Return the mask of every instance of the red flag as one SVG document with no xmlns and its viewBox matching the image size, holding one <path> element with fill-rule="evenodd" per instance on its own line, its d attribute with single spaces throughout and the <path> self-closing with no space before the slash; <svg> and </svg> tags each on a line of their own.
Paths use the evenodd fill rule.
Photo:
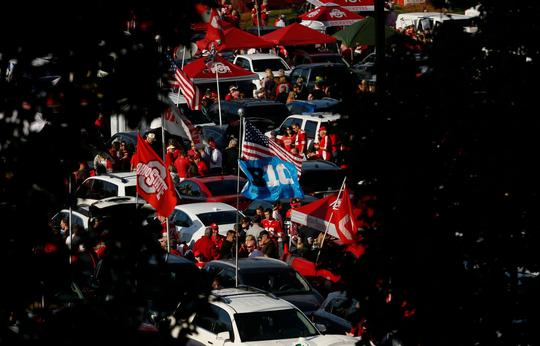
<svg viewBox="0 0 540 346">
<path fill-rule="evenodd" d="M 341 193 L 340 198 L 336 200 L 333 207 L 334 211 L 334 214 L 332 222 L 334 223 L 337 233 L 340 239 L 344 243 L 351 243 L 356 241 L 356 236 L 357 230 L 352 206 L 349 195 L 349 191 L 346 186 Z"/>
<path fill-rule="evenodd" d="M 199 89 L 191 80 L 180 68 L 176 67 L 175 74 L 175 80 L 179 87 L 182 94 L 185 98 L 188 106 L 191 110 L 196 110 L 200 109 L 200 96 Z"/>
<path fill-rule="evenodd" d="M 137 182 L 137 191 L 139 195 L 156 209 L 158 215 L 166 217 L 170 216 L 177 202 L 176 195 L 172 179 L 166 167 L 163 162 L 148 143 L 138 133 L 138 140 L 136 152 L 138 162 L 136 166 Z"/>
<path fill-rule="evenodd" d="M 225 37 L 222 25 L 222 20 L 215 8 L 212 8 L 211 12 L 209 24 L 207 29 L 206 38 L 209 41 L 216 41 L 217 45 L 219 45 L 223 42 Z"/>
</svg>

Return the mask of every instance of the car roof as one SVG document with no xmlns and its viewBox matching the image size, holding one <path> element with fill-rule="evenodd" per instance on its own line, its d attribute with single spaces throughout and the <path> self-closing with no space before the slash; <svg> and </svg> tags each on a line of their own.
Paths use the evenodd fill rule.
<svg viewBox="0 0 540 346">
<path fill-rule="evenodd" d="M 288 117 L 289 118 L 304 119 L 308 120 L 319 119 L 330 122 L 331 121 L 339 120 L 342 116 L 339 114 L 324 112 L 313 112 L 315 113 L 305 114 L 295 114 Z"/>
<path fill-rule="evenodd" d="M 220 102 L 222 103 L 227 102 L 231 104 L 244 105 L 276 105 L 274 104 L 286 106 L 284 104 L 278 101 L 265 99 L 245 98 L 243 99 L 224 101 Z"/>
<path fill-rule="evenodd" d="M 207 211 L 211 210 L 212 211 L 236 211 L 237 209 L 227 204 L 219 202 L 201 202 L 199 203 L 192 203 L 177 205 L 175 209 L 190 213 L 198 213 Z"/>
<path fill-rule="evenodd" d="M 306 160 L 302 162 L 302 171 L 309 170 L 325 169 L 340 170 L 340 167 L 338 166 L 334 163 L 329 161 L 323 160 Z"/>
<path fill-rule="evenodd" d="M 260 53 L 257 53 L 253 54 L 245 54 L 237 55 L 237 57 L 243 57 L 247 59 L 254 60 L 265 60 L 272 59 L 283 60 L 282 58 L 276 55 L 270 54 Z"/>
<path fill-rule="evenodd" d="M 294 307 L 292 304 L 271 294 L 264 293 L 258 290 L 252 291 L 248 289 L 236 288 L 225 288 L 227 289 L 213 290 L 211 294 L 219 299 L 212 302 L 217 305 L 225 305 L 232 309 L 238 313 L 244 313 L 290 309 Z"/>
<path fill-rule="evenodd" d="M 127 185 L 135 185 L 136 183 L 136 173 L 132 172 L 118 172 L 114 173 L 107 173 L 105 174 L 92 176 L 87 179 L 94 179 L 107 181 L 119 184 L 123 183 Z"/>
<path fill-rule="evenodd" d="M 319 62 L 321 63 L 316 63 L 302 64 L 295 66 L 294 70 L 295 69 L 302 68 L 313 68 L 322 66 L 325 67 L 332 67 L 336 66 L 339 67 L 343 67 L 348 68 L 346 67 L 348 66 L 343 63 L 339 63 L 323 62 Z"/>
<path fill-rule="evenodd" d="M 182 181 L 194 181 L 199 182 L 204 184 L 204 183 L 217 181 L 230 180 L 237 180 L 238 176 L 236 175 L 215 175 L 217 176 L 213 176 L 195 177 L 186 179 Z M 246 180 L 244 177 L 240 177 L 241 182 Z"/>
<path fill-rule="evenodd" d="M 138 198 L 131 196 L 114 196 L 102 199 L 101 199 L 91 204 L 92 208 L 102 209 L 107 208 L 113 206 L 124 205 L 128 205 L 130 204 L 135 205 L 136 203 L 147 208 L 154 209 L 150 205 L 145 202 L 142 198 Z"/>
<path fill-rule="evenodd" d="M 290 267 L 288 264 L 280 260 L 266 257 L 251 257 L 247 258 L 239 258 L 238 262 L 240 270 L 252 269 L 286 268 Z M 235 260 L 231 259 L 232 260 L 214 260 L 207 263 L 212 263 L 226 265 L 233 268 L 235 267 Z"/>
</svg>

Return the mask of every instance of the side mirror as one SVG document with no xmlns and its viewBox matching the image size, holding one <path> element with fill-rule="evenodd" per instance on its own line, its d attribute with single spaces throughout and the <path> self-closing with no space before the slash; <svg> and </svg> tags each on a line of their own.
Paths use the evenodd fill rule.
<svg viewBox="0 0 540 346">
<path fill-rule="evenodd" d="M 316 323 L 315 325 L 318 330 L 322 333 L 325 333 L 327 330 L 326 325 L 320 323 Z"/>
</svg>

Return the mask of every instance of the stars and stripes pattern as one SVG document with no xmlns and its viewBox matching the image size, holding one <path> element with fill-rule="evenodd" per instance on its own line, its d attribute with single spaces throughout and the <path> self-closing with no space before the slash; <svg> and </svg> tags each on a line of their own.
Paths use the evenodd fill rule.
<svg viewBox="0 0 540 346">
<path fill-rule="evenodd" d="M 177 83 L 182 94 L 185 97 L 188 107 L 193 110 L 198 110 L 200 105 L 199 98 L 199 91 L 198 87 L 194 85 L 192 81 L 189 78 L 180 68 L 176 67 L 175 72 L 175 79 Z"/>
<path fill-rule="evenodd" d="M 277 143 L 264 135 L 252 124 L 248 120 L 244 120 L 244 134 L 242 144 L 242 159 L 247 160 L 258 160 L 262 158 L 275 156 L 284 161 L 292 163 L 297 170 L 299 176 L 301 175 L 302 161 L 302 157 L 294 155 L 283 148 Z"/>
</svg>

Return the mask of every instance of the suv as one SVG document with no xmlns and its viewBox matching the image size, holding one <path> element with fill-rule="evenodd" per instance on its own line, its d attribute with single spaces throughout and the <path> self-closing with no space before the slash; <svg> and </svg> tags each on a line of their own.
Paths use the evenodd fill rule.
<svg viewBox="0 0 540 346">
<path fill-rule="evenodd" d="M 290 73 L 290 80 L 295 81 L 300 77 L 302 77 L 304 86 L 310 91 L 314 88 L 316 77 L 322 77 L 325 81 L 327 85 L 334 87 L 336 94 L 331 96 L 337 99 L 349 99 L 353 98 L 357 83 L 357 76 L 350 70 L 348 66 L 342 63 L 313 63 L 311 64 L 304 64 L 296 66 Z"/>
<path fill-rule="evenodd" d="M 233 63 L 245 69 L 258 74 L 259 76 L 259 80 L 255 80 L 254 83 L 257 89 L 261 89 L 261 81 L 265 76 L 265 69 L 270 68 L 273 72 L 275 76 L 281 68 L 285 71 L 285 75 L 288 75 L 291 69 L 287 63 L 280 57 L 276 55 L 270 54 L 247 54 L 245 55 L 237 55 L 234 59 Z"/>
<path fill-rule="evenodd" d="M 322 335 L 315 325 L 300 311 L 293 305 L 270 294 L 248 287 L 214 290 L 209 299 L 209 304 L 198 310 L 194 316 L 195 331 L 187 335 L 190 340 L 202 345 L 264 345 L 268 344 L 277 345 L 305 345 L 308 339 L 310 345 L 355 345 L 359 338 L 342 335 Z M 181 326 L 175 326 L 171 333 L 176 339 L 180 335 Z"/>
<path fill-rule="evenodd" d="M 320 63 L 337 63 L 344 64 L 349 66 L 348 62 L 343 58 L 341 54 L 335 52 L 327 51 L 310 51 L 297 49 L 290 52 L 290 57 L 292 57 L 293 64 L 294 66 L 303 64 Z"/>
<path fill-rule="evenodd" d="M 318 138 L 317 135 L 321 126 L 330 122 L 339 120 L 342 116 L 340 114 L 320 113 L 314 113 L 310 114 L 297 114 L 289 116 L 276 130 L 279 132 L 278 139 L 281 137 L 280 135 L 285 133 L 285 129 L 290 126 L 294 123 L 298 123 L 303 131 L 304 130 L 306 134 L 307 148 L 309 148 L 314 142 L 318 142 Z M 264 133 L 269 137 L 271 132 Z"/>
<path fill-rule="evenodd" d="M 274 128 L 290 115 L 289 111 L 285 104 L 277 101 L 257 99 L 249 98 L 229 101 L 221 101 L 221 109 L 222 119 L 224 124 L 229 124 L 232 128 L 227 130 L 228 133 L 236 134 L 235 129 L 237 128 L 239 117 L 239 111 L 244 113 L 242 116 L 249 120 L 263 133 L 270 129 Z M 217 123 L 219 123 L 219 110 L 217 104 L 213 104 L 208 111 L 208 115 Z"/>
<path fill-rule="evenodd" d="M 270 292 L 295 305 L 306 314 L 310 314 L 318 309 L 323 300 L 321 294 L 311 286 L 309 282 L 291 266 L 281 260 L 263 257 L 238 258 L 239 274 L 238 283 L 255 287 Z M 235 286 L 236 266 L 234 260 L 216 260 L 205 263 L 203 270 L 218 277 L 223 287 L 229 288 Z"/>
<path fill-rule="evenodd" d="M 325 197 L 329 194 L 339 191 L 344 179 L 345 175 L 343 170 L 333 162 L 322 160 L 307 160 L 302 162 L 302 174 L 299 181 L 305 194 L 320 198 Z"/>
<path fill-rule="evenodd" d="M 92 176 L 86 179 L 78 188 L 75 193 L 75 197 L 77 198 L 77 205 L 89 205 L 97 201 L 108 197 L 125 196 L 136 196 L 136 174 L 133 172 L 121 172 L 113 174 L 107 174 Z"/>
</svg>

